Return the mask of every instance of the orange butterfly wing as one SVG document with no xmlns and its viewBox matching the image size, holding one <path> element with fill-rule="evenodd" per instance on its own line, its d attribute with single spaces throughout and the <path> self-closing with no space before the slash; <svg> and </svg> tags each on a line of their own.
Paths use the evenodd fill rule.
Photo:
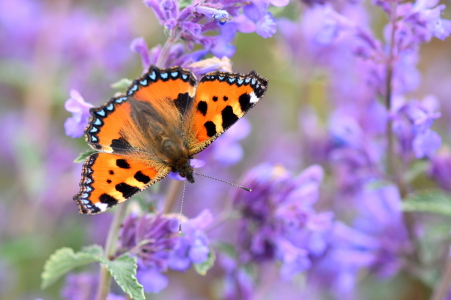
<svg viewBox="0 0 451 300">
<path fill-rule="evenodd" d="M 210 144 L 250 110 L 263 96 L 266 91 L 268 82 L 265 78 L 260 77 L 254 70 L 248 74 L 244 75 L 234 73 L 216 72 L 212 72 L 207 74 L 203 77 L 198 85 L 194 101 L 193 114 L 192 134 L 194 135 L 193 140 L 190 145 L 189 154 L 193 155 L 201 151 Z"/>
<path fill-rule="evenodd" d="M 135 139 L 145 139 L 140 132 L 139 128 L 132 118 L 132 112 L 137 105 L 136 101 L 146 103 L 161 110 L 167 109 L 158 107 L 164 104 L 167 99 L 173 100 L 181 116 L 187 113 L 191 108 L 195 91 L 196 78 L 190 71 L 177 67 L 159 70 L 157 67 L 151 66 L 148 72 L 140 78 L 134 81 L 127 91 L 126 96 L 122 96 L 113 98 L 104 105 L 97 108 L 91 108 L 90 111 L 92 118 L 85 132 L 87 142 L 94 149 L 105 152 L 122 152 L 130 150 L 138 145 L 143 144 Z M 131 137 L 134 141 L 124 138 L 124 133 L 133 133 Z"/>
<path fill-rule="evenodd" d="M 83 166 L 82 177 L 80 184 L 80 192 L 74 198 L 79 207 L 80 213 L 85 214 L 96 214 L 104 211 L 113 206 L 126 200 L 135 194 L 162 179 L 170 172 L 170 168 L 163 165 L 157 165 L 151 166 L 147 163 L 125 156 L 107 153 L 94 153 L 87 158 Z"/>
<path fill-rule="evenodd" d="M 171 168 L 161 162 L 156 156 L 159 152 L 152 147 L 148 140 L 153 134 L 145 131 L 151 129 L 147 123 L 156 124 L 161 127 L 181 127 L 183 116 L 191 110 L 195 90 L 196 78 L 190 71 L 177 67 L 161 70 L 156 67 L 152 66 L 146 74 L 134 81 L 127 91 L 126 95 L 113 98 L 102 106 L 90 110 L 92 118 L 85 132 L 88 145 L 102 153 L 96 153 L 87 158 L 84 164 L 80 186 L 80 191 L 73 199 L 78 203 L 81 214 L 93 214 L 102 212 L 118 203 L 125 201 L 133 195 L 165 177 L 170 172 Z M 126 162 L 127 168 L 123 168 L 116 162 Z M 165 119 L 159 118 L 164 113 Z M 153 136 L 160 134 L 154 131 Z M 174 120 L 169 123 L 167 119 Z M 143 179 L 141 182 L 137 177 Z"/>
<path fill-rule="evenodd" d="M 254 72 L 244 75 L 220 72 L 213 72 L 204 76 L 196 88 L 196 78 L 190 71 L 177 67 L 161 70 L 151 65 L 148 72 L 140 78 L 134 81 L 127 91 L 126 95 L 113 98 L 104 105 L 90 110 L 92 118 L 85 132 L 88 145 L 101 152 L 90 155 L 84 163 L 79 193 L 74 198 L 82 214 L 94 214 L 102 212 L 128 198 L 165 177 L 175 166 L 167 162 L 173 160 L 178 161 L 178 157 L 172 157 L 168 160 L 166 154 L 168 144 L 174 150 L 181 149 L 188 144 L 187 158 L 179 157 L 188 161 L 191 156 L 201 151 L 231 126 L 259 101 L 267 89 L 267 81 Z M 161 137 L 169 138 L 170 142 L 161 149 Z M 178 144 L 173 141 L 182 142 Z"/>
<path fill-rule="evenodd" d="M 153 106 L 157 106 L 165 99 L 173 100 L 181 115 L 185 114 L 191 106 L 195 91 L 196 79 L 194 75 L 188 70 L 183 69 L 179 67 L 175 67 L 166 69 L 160 69 L 152 65 L 149 70 L 144 76 L 139 79 L 135 80 L 133 85 L 127 90 L 127 95 L 133 96 L 136 100 L 149 103 Z"/>
</svg>

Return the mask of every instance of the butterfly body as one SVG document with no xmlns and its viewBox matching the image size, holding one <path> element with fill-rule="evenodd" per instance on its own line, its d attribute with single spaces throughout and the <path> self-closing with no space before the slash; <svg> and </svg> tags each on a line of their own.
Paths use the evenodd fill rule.
<svg viewBox="0 0 451 300">
<path fill-rule="evenodd" d="M 92 118 L 85 132 L 88 144 L 94 149 L 98 151 L 87 158 L 83 166 L 82 177 L 80 184 L 80 191 L 74 198 L 82 214 L 94 214 L 102 212 L 128 198 L 165 177 L 170 172 L 177 172 L 190 182 L 194 183 L 193 168 L 190 163 L 193 156 L 204 149 L 231 126 L 260 100 L 267 88 L 267 81 L 254 72 L 245 75 L 221 72 L 213 72 L 206 75 L 198 82 L 190 71 L 177 67 L 161 70 L 151 65 L 148 72 L 132 84 L 125 95 L 113 98 L 104 105 L 90 110 Z"/>
</svg>

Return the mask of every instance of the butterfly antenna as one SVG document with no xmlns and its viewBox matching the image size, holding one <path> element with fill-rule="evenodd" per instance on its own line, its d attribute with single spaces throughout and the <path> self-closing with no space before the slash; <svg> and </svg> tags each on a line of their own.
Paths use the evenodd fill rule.
<svg viewBox="0 0 451 300">
<path fill-rule="evenodd" d="M 185 195 L 186 181 L 184 181 L 182 193 L 182 198 L 180 210 L 179 219 L 179 233 L 182 233 L 182 217 L 183 203 Z"/>
<path fill-rule="evenodd" d="M 249 192 L 253 190 L 250 189 L 245 187 L 232 183 L 219 179 L 202 174 L 196 172 L 192 172 L 197 175 L 198 175 L 215 180 L 221 182 L 231 185 L 235 187 L 237 187 Z"/>
</svg>

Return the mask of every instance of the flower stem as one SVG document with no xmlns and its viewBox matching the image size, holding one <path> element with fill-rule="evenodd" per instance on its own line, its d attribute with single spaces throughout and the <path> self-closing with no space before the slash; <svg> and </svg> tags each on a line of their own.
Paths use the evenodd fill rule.
<svg viewBox="0 0 451 300">
<path fill-rule="evenodd" d="M 448 255 L 446 263 L 444 270 L 444 272 L 440 281 L 435 287 L 433 291 L 432 295 L 430 299 L 433 300 L 443 300 L 448 295 L 451 285 L 451 255 Z"/>
<path fill-rule="evenodd" d="M 171 32 L 163 47 L 156 63 L 156 67 L 163 68 L 167 65 L 171 48 L 175 42 L 179 39 L 180 35 L 177 31 L 176 29 L 172 30 L 171 31 Z"/>
<path fill-rule="evenodd" d="M 120 229 L 122 226 L 126 213 L 129 201 L 126 201 L 124 204 L 118 205 L 114 215 L 114 218 L 110 227 L 105 247 L 105 254 L 106 258 L 110 260 L 114 258 L 115 253 Z M 110 290 L 110 285 L 111 275 L 105 266 L 101 265 L 100 273 L 98 290 L 97 291 L 96 300 L 106 300 Z"/>
<path fill-rule="evenodd" d="M 388 114 L 386 134 L 387 134 L 388 147 L 387 158 L 387 170 L 388 174 L 393 175 L 396 169 L 395 164 L 396 163 L 394 150 L 393 133 L 393 127 L 391 115 L 392 103 L 392 86 L 393 74 L 394 52 L 395 35 L 396 25 L 395 14 L 396 8 L 396 4 L 393 2 L 391 2 L 391 10 L 390 14 L 391 32 L 389 48 L 389 52 L 387 60 L 386 79 L 385 87 L 386 86 L 385 104 Z"/>
<path fill-rule="evenodd" d="M 177 200 L 183 185 L 183 181 L 176 180 L 172 180 L 168 188 L 167 194 L 163 211 L 164 214 L 170 213 Z"/>
</svg>

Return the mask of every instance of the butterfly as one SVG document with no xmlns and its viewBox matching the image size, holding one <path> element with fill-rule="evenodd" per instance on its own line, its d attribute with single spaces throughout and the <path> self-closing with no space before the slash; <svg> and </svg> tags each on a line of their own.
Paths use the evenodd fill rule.
<svg viewBox="0 0 451 300">
<path fill-rule="evenodd" d="M 125 94 L 111 99 L 102 106 L 90 109 L 91 119 L 85 131 L 86 141 L 96 152 L 87 157 L 83 165 L 79 193 L 74 196 L 81 214 L 95 214 L 103 212 L 164 178 L 171 172 L 177 172 L 189 182 L 194 183 L 193 168 L 190 164 L 190 159 L 209 145 L 236 122 L 262 98 L 269 82 L 254 71 L 244 75 L 217 71 L 206 74 L 199 82 L 191 71 L 178 67 L 163 69 L 152 66 L 141 78 L 134 80 Z"/>
</svg>

